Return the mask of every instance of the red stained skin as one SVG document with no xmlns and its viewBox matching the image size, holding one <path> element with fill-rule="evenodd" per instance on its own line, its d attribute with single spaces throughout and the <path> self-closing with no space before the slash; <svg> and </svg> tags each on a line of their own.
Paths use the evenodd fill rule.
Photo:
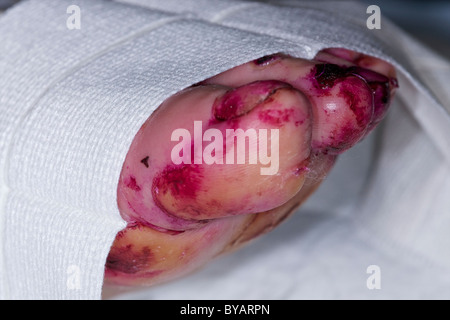
<svg viewBox="0 0 450 320">
<path fill-rule="evenodd" d="M 344 82 L 341 89 L 339 93 L 345 100 L 347 104 L 354 114 L 358 124 L 361 130 L 364 131 L 366 127 L 371 120 L 373 112 L 373 110 L 367 110 L 366 106 L 359 96 L 359 88 L 355 88 L 349 80 L 350 83 Z"/>
<path fill-rule="evenodd" d="M 361 77 L 368 85 L 371 89 L 373 94 L 374 100 L 374 113 L 371 128 L 381 120 L 384 116 L 387 110 L 390 100 L 391 93 L 390 85 L 394 88 L 398 87 L 398 84 L 394 83 L 397 81 L 392 82 L 393 78 L 389 79 L 389 78 L 376 72 L 363 68 L 354 66 L 347 69 L 347 72 L 350 74 Z"/>
<path fill-rule="evenodd" d="M 155 203 L 165 212 L 175 214 L 162 205 L 160 198 L 168 193 L 178 200 L 183 198 L 188 199 L 195 199 L 197 193 L 201 188 L 203 177 L 202 169 L 201 166 L 193 164 L 182 164 L 178 165 L 168 165 L 153 181 L 152 190 Z M 195 207 L 187 206 L 179 209 L 191 211 L 195 211 Z M 177 204 L 181 203 L 177 200 Z"/>
<path fill-rule="evenodd" d="M 176 166 L 172 165 L 168 165 L 162 173 L 155 178 L 153 186 L 154 192 L 158 194 L 169 192 L 179 197 L 195 197 L 197 189 L 199 191 L 203 175 L 200 166 L 193 164 L 181 164 Z"/>
<path fill-rule="evenodd" d="M 374 109 L 373 122 L 378 123 L 385 114 L 390 101 L 390 84 L 395 88 L 399 86 L 395 78 L 390 78 L 371 70 L 355 66 L 347 67 L 343 67 L 333 64 L 320 64 L 316 66 L 315 76 L 318 86 L 322 89 L 330 88 L 334 86 L 335 82 L 340 79 L 347 77 L 351 75 L 356 76 L 364 80 L 371 89 L 374 97 Z M 362 115 L 357 113 L 358 122 L 362 123 Z M 358 96 L 355 92 L 352 96 Z"/>
<path fill-rule="evenodd" d="M 128 182 L 126 183 L 127 187 L 133 190 L 138 192 L 141 191 L 141 187 L 137 184 L 136 179 L 134 176 L 130 176 L 128 179 Z"/>
<path fill-rule="evenodd" d="M 229 120 L 241 116 L 254 108 L 254 107 L 263 102 L 273 94 L 277 89 L 291 87 L 282 81 L 269 81 L 258 81 L 245 86 L 232 89 L 228 91 L 214 102 L 213 111 L 214 115 L 217 120 Z"/>
<path fill-rule="evenodd" d="M 330 91 L 339 83 L 340 89 L 336 96 L 343 98 L 349 109 L 353 112 L 356 123 L 352 123 L 350 120 L 340 119 L 339 129 L 330 131 L 327 136 L 320 137 L 313 142 L 313 148 L 321 148 L 326 153 L 330 152 L 341 153 L 355 144 L 374 128 L 377 123 L 383 118 L 386 113 L 390 101 L 391 93 L 390 84 L 391 80 L 386 76 L 370 70 L 355 66 L 341 66 L 334 64 L 327 63 L 316 65 L 312 72 L 311 77 L 313 81 L 317 96 L 326 95 L 331 95 Z M 372 96 L 372 104 L 368 101 L 363 92 L 364 88 L 359 85 L 354 81 L 358 78 L 365 83 Z M 324 110 L 325 114 L 328 114 L 328 110 Z"/>
<path fill-rule="evenodd" d="M 359 140 L 361 131 L 357 128 L 355 128 L 352 124 L 343 125 L 338 131 L 331 132 L 325 141 L 327 142 L 322 145 L 314 145 L 313 148 L 322 149 L 324 154 L 333 153 L 341 153 L 343 149 L 347 149 L 355 144 L 355 140 Z"/>
<path fill-rule="evenodd" d="M 259 112 L 258 117 L 262 122 L 269 123 L 274 126 L 281 126 L 285 123 L 290 121 L 290 120 L 294 115 L 295 111 L 292 107 L 288 109 L 271 109 L 263 110 Z M 301 124 L 301 120 L 297 120 L 296 125 L 297 125 Z"/>
</svg>

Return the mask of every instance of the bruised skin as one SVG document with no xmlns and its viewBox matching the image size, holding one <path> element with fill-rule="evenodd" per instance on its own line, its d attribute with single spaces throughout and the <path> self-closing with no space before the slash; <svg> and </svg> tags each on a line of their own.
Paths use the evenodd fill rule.
<svg viewBox="0 0 450 320">
<path fill-rule="evenodd" d="M 166 100 L 143 125 L 133 141 L 123 167 L 118 188 L 118 203 L 120 211 L 129 226 L 118 234 L 106 262 L 105 275 L 106 283 L 129 285 L 151 285 L 173 279 L 194 271 L 216 256 L 236 249 L 253 239 L 271 230 L 298 208 L 317 188 L 331 169 L 338 155 L 351 147 L 366 136 L 384 117 L 397 86 L 394 68 L 381 60 L 344 49 L 328 49 L 319 53 L 313 61 L 294 58 L 280 54 L 261 58 L 232 69 L 184 90 Z M 267 138 L 266 144 L 271 162 L 251 161 L 249 149 L 254 146 L 256 151 L 262 136 Z M 241 149 L 226 138 L 240 129 L 249 134 L 248 143 Z M 238 155 L 245 153 L 244 163 L 237 163 Z M 233 164 L 226 161 L 233 158 Z"/>
</svg>

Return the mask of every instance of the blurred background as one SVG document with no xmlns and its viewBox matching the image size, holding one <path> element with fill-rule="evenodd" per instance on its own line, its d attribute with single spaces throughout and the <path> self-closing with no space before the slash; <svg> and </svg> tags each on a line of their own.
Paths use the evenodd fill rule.
<svg viewBox="0 0 450 320">
<path fill-rule="evenodd" d="M 431 0 L 426 1 L 420 0 L 364 0 L 363 3 L 378 5 L 381 9 L 381 13 L 421 42 L 432 48 L 446 58 L 450 59 L 450 0 Z M 381 21 L 381 28 L 383 27 Z"/>
<path fill-rule="evenodd" d="M 382 15 L 386 16 L 400 27 L 443 56 L 450 60 L 450 0 L 429 0 L 425 1 L 421 0 L 362 0 L 361 2 L 371 5 L 379 5 Z M 0 10 L 4 10 L 10 6 L 21 0 L 0 0 Z"/>
</svg>

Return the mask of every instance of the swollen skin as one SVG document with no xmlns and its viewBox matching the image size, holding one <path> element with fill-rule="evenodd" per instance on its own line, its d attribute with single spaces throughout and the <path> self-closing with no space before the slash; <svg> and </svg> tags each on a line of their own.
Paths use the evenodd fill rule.
<svg viewBox="0 0 450 320">
<path fill-rule="evenodd" d="M 279 54 L 260 58 L 232 69 L 185 89 L 166 100 L 142 126 L 131 145 L 122 170 L 118 187 L 118 206 L 123 217 L 129 224 L 117 235 L 106 262 L 105 283 L 124 285 L 151 285 L 171 280 L 194 271 L 218 255 L 235 250 L 251 240 L 271 230 L 298 208 L 305 199 L 316 190 L 332 167 L 338 155 L 352 147 L 370 133 L 385 116 L 397 86 L 395 69 L 384 61 L 344 49 L 329 49 L 319 52 L 314 60 L 306 60 Z"/>
</svg>

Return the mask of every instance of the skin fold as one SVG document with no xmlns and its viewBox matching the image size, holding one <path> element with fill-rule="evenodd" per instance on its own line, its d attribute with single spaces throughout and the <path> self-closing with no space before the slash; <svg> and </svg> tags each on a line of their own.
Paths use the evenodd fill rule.
<svg viewBox="0 0 450 320">
<path fill-rule="evenodd" d="M 149 286 L 172 280 L 195 271 L 217 256 L 237 249 L 257 237 L 270 231 L 289 216 L 319 187 L 339 155 L 352 147 L 370 133 L 384 117 L 398 87 L 394 68 L 384 61 L 345 49 L 334 48 L 320 51 L 313 60 L 295 58 L 282 54 L 267 56 L 239 66 L 185 89 L 166 100 L 145 122 L 134 139 L 123 166 L 118 187 L 118 205 L 123 218 L 128 222 L 127 227 L 118 234 L 111 248 L 105 267 L 105 284 Z M 244 149 L 238 149 L 231 133 L 239 129 L 249 133 Z M 272 162 L 255 161 L 255 154 L 264 159 L 259 152 L 265 148 Z M 242 162 L 237 161 L 240 154 Z M 252 154 L 249 150 L 259 151 Z"/>
</svg>

